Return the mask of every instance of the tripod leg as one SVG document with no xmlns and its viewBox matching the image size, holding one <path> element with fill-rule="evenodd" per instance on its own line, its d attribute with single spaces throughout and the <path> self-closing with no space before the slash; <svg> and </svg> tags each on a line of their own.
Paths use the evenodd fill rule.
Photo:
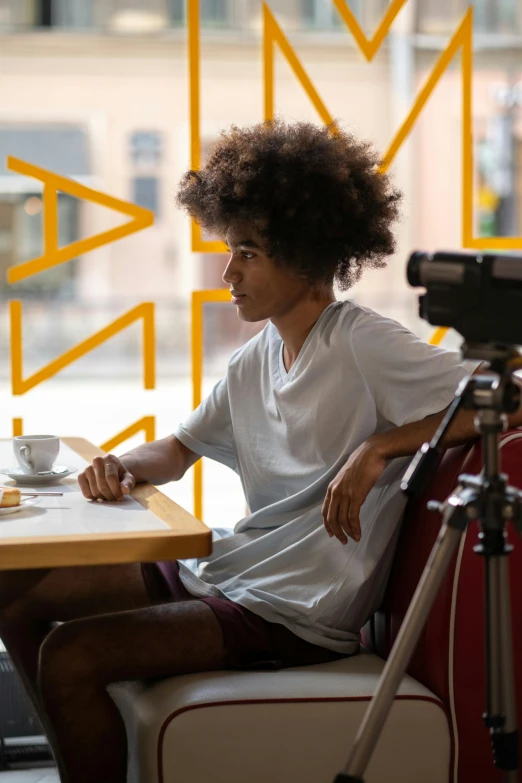
<svg viewBox="0 0 522 783">
<path fill-rule="evenodd" d="M 485 560 L 485 643 L 486 659 L 485 663 L 486 675 L 486 713 L 484 720 L 488 728 L 494 724 L 489 724 L 489 720 L 497 720 L 502 711 L 500 647 L 501 643 L 499 591 L 499 558 L 487 556 Z"/>
<path fill-rule="evenodd" d="M 512 624 L 509 577 L 508 559 L 506 555 L 498 557 L 498 570 L 500 629 L 501 699 L 502 709 L 505 719 L 502 732 L 498 734 L 493 733 L 492 738 L 495 761 L 498 767 L 507 771 L 506 778 L 506 783 L 514 783 L 518 782 L 519 754 L 519 732 L 517 724 L 513 659 Z"/>
<path fill-rule="evenodd" d="M 452 557 L 458 545 L 462 532 L 459 526 L 448 525 L 447 521 L 455 511 L 451 507 L 444 512 L 444 521 L 390 654 L 386 663 L 375 693 L 366 712 L 355 740 L 353 748 L 344 771 L 336 777 L 336 782 L 362 780 L 362 776 L 377 742 L 399 685 L 412 655 L 425 622 Z"/>
<path fill-rule="evenodd" d="M 511 626 L 509 607 L 509 589 L 507 593 L 507 612 L 502 586 L 506 577 L 501 569 L 508 564 L 506 556 L 487 555 L 485 559 L 485 592 L 486 712 L 483 716 L 484 723 L 490 732 L 495 766 L 506 771 L 505 783 L 518 783 L 518 732 L 516 732 L 516 708 L 514 696 Z M 513 717 L 510 721 L 508 713 Z"/>
</svg>

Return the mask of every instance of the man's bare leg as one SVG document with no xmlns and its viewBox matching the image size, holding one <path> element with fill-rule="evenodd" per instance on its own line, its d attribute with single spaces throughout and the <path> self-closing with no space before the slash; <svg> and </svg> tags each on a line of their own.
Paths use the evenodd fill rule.
<svg viewBox="0 0 522 783">
<path fill-rule="evenodd" d="M 106 685 L 112 682 L 166 677 L 192 672 L 215 670 L 225 668 L 225 652 L 220 624 L 211 609 L 202 601 L 190 600 L 73 620 L 55 628 L 43 643 L 41 650 L 38 683 L 43 706 L 59 739 L 63 783 L 125 783 L 127 771 L 127 745 L 125 728 L 120 713 L 106 690 Z"/>
<path fill-rule="evenodd" d="M 145 607 L 152 604 L 143 582 L 140 564 L 124 564 L 15 571 L 0 571 L 0 635 L 41 721 L 60 769 L 61 763 L 58 742 L 41 704 L 37 683 L 39 654 L 42 643 L 52 630 L 55 621 L 65 622 L 74 619 L 105 613 Z"/>
</svg>

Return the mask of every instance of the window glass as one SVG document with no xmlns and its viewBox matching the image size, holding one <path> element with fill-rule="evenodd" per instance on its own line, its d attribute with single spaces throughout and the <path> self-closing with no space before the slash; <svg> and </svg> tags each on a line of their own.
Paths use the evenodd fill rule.
<svg viewBox="0 0 522 783">
<path fill-rule="evenodd" d="M 19 194 L 0 194 L 0 296 L 14 298 L 22 296 L 41 297 L 55 297 L 68 300 L 74 296 L 78 259 L 54 266 L 49 269 L 8 286 L 6 280 L 7 268 L 42 256 L 44 250 L 43 233 L 43 210 L 42 193 L 28 192 Z M 63 247 L 79 239 L 79 230 L 80 201 L 68 194 L 58 193 L 58 246 Z"/>
<path fill-rule="evenodd" d="M 159 217 L 159 182 L 157 177 L 138 176 L 133 178 L 133 202 L 138 205 L 150 210 L 154 212 L 156 217 Z"/>
</svg>

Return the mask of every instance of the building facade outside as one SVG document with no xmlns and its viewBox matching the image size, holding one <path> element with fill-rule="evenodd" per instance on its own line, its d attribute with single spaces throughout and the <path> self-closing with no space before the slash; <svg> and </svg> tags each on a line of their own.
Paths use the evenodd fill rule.
<svg viewBox="0 0 522 783">
<path fill-rule="evenodd" d="M 0 2 L 3 102 L 0 111 L 0 152 L 30 161 L 109 194 L 153 209 L 156 223 L 148 229 L 8 287 L 5 269 L 42 253 L 41 183 L 5 170 L 0 173 L 0 300 L 3 309 L 2 340 L 5 351 L 7 299 L 22 298 L 27 312 L 26 353 L 41 357 L 46 344 L 51 353 L 93 331 L 141 301 L 154 301 L 157 307 L 159 352 L 181 357 L 164 372 L 181 371 L 187 360 L 190 293 L 194 290 L 220 287 L 226 256 L 191 252 L 188 218 L 173 205 L 177 181 L 190 164 L 188 52 L 184 3 L 173 2 L 21 2 Z M 269 5 L 333 117 L 384 152 L 467 7 L 467 2 L 407 2 L 375 59 L 367 64 L 331 1 L 280 0 Z M 386 270 L 369 273 L 353 293 L 360 301 L 401 320 L 424 334 L 425 326 L 413 315 L 416 293 L 405 284 L 404 266 L 410 250 L 461 247 L 461 67 L 457 57 L 440 81 L 390 170 L 405 195 L 403 220 L 398 228 L 398 251 Z M 201 135 L 203 150 L 229 125 L 260 122 L 263 108 L 261 2 L 237 3 L 201 2 Z M 522 81 L 522 68 L 512 70 L 522 39 L 520 12 L 515 2 L 475 3 L 475 33 L 473 123 L 475 138 L 476 229 L 499 234 L 499 192 L 507 183 L 492 182 L 503 139 L 502 87 Z M 128 220 L 125 216 L 62 193 L 59 202 L 60 245 L 98 233 Z M 288 119 L 322 122 L 284 57 L 277 52 L 275 74 L 276 111 Z M 522 113 L 516 106 L 510 117 L 514 159 L 508 184 L 514 188 L 516 207 L 510 232 L 522 233 L 521 166 Z M 351 4 L 368 37 L 384 13 L 385 2 Z M 234 308 L 226 306 L 217 338 L 245 341 L 253 332 L 245 325 L 238 335 Z M 115 337 L 115 353 L 137 353 L 139 335 Z M 61 312 L 59 329 L 46 325 L 49 298 Z M 209 337 L 207 351 L 219 350 Z"/>
</svg>

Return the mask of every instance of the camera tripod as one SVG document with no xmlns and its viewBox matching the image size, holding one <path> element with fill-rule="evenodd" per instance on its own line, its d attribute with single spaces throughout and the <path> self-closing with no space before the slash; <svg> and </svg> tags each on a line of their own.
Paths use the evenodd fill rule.
<svg viewBox="0 0 522 783">
<path fill-rule="evenodd" d="M 442 503 L 430 501 L 427 508 L 442 513 L 442 526 L 357 735 L 345 769 L 335 777 L 335 783 L 363 783 L 363 775 L 392 704 L 394 696 L 407 667 L 449 564 L 470 521 L 478 520 L 480 542 L 473 550 L 485 558 L 485 612 L 486 710 L 482 719 L 490 732 L 494 762 L 497 768 L 504 770 L 506 783 L 517 783 L 519 762 L 519 732 L 516 721 L 516 712 L 509 580 L 507 556 L 513 548 L 506 542 L 506 521 L 512 520 L 520 533 L 522 529 L 522 491 L 507 485 L 507 476 L 500 472 L 499 435 L 507 426 L 506 414 L 516 412 L 520 401 L 520 389 L 511 377 L 512 371 L 522 365 L 521 356 L 514 346 L 485 343 L 467 343 L 461 347 L 463 358 L 486 360 L 493 375 L 471 375 L 462 381 L 451 405 L 430 443 L 423 444 L 405 473 L 400 487 L 410 496 L 420 497 L 443 454 L 441 441 L 460 408 L 477 410 L 474 423 L 482 441 L 482 471 L 480 475 L 459 475 L 457 489 Z"/>
</svg>

